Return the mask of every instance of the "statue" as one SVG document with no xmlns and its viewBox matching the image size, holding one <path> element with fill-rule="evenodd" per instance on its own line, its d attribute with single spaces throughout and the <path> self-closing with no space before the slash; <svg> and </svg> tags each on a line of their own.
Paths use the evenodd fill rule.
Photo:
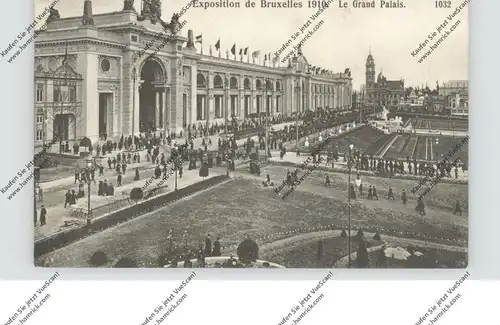
<svg viewBox="0 0 500 325">
<path fill-rule="evenodd" d="M 344 74 L 345 74 L 349 77 L 351 77 L 351 73 L 350 68 L 346 68 L 344 72 Z"/>
<path fill-rule="evenodd" d="M 134 4 L 134 0 L 124 0 L 124 4 L 123 11 L 128 11 L 126 10 L 133 11 L 135 12 Z"/>
<path fill-rule="evenodd" d="M 161 17 L 161 0 L 150 0 L 150 5 L 149 3 L 150 9 L 150 13 L 152 21 L 153 20 L 160 19 Z"/>
<path fill-rule="evenodd" d="M 209 55 L 212 56 L 212 47 L 210 44 L 209 51 Z"/>
<path fill-rule="evenodd" d="M 173 35 L 177 35 L 177 34 L 180 30 L 181 26 L 179 22 L 179 15 L 176 13 L 175 12 L 172 16 L 171 20 L 169 23 L 165 23 L 164 21 L 160 19 L 162 25 L 165 31 L 166 30 L 167 32 L 167 30 Z"/>
<path fill-rule="evenodd" d="M 52 7 L 50 7 L 50 11 L 49 15 L 47 19 L 47 22 L 54 21 L 52 20 L 60 19 L 60 15 L 58 10 Z"/>
</svg>

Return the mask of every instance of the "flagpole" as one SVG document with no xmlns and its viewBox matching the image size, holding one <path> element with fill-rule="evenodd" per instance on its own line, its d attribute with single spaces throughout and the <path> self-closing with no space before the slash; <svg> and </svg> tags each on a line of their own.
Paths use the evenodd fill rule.
<svg viewBox="0 0 500 325">
<path fill-rule="evenodd" d="M 203 42 L 202 41 L 200 42 L 201 46 L 201 55 L 203 55 Z"/>
</svg>

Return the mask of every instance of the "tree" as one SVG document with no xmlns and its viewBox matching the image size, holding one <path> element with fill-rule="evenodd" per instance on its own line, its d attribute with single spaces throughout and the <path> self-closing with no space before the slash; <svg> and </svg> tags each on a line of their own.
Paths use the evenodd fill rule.
<svg viewBox="0 0 500 325">
<path fill-rule="evenodd" d="M 358 247 L 356 261 L 356 265 L 361 268 L 365 268 L 368 267 L 369 262 L 369 258 L 367 249 L 365 241 L 361 239 Z"/>
<path fill-rule="evenodd" d="M 377 241 L 381 241 L 381 238 L 379 232 L 376 232 L 374 236 L 373 235 L 373 239 Z"/>
<path fill-rule="evenodd" d="M 340 235 L 340 237 L 345 237 L 343 238 L 347 237 L 347 233 L 344 228 L 343 230 L 342 228 L 342 231 Z"/>
<path fill-rule="evenodd" d="M 142 199 L 144 194 L 142 189 L 138 187 L 134 188 L 133 188 L 130 193 L 130 199 L 136 202 L 136 203 L 140 200 Z"/>
<path fill-rule="evenodd" d="M 237 249 L 237 254 L 239 259 L 242 263 L 249 264 L 256 261 L 258 258 L 259 252 L 259 248 L 256 242 L 250 239 L 244 239 L 239 245 Z"/>
</svg>

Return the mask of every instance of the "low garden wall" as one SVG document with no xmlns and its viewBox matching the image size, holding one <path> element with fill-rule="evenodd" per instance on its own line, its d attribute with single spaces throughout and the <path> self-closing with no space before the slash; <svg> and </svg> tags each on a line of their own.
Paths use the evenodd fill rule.
<svg viewBox="0 0 500 325">
<path fill-rule="evenodd" d="M 108 214 L 92 220 L 91 226 L 76 226 L 48 237 L 43 238 L 35 242 L 34 253 L 35 259 L 42 255 L 81 239 L 87 236 L 124 222 L 162 207 L 182 198 L 221 183 L 229 178 L 227 175 L 219 175 L 185 187 L 172 192 L 160 195 L 117 211 L 112 212 Z"/>
</svg>

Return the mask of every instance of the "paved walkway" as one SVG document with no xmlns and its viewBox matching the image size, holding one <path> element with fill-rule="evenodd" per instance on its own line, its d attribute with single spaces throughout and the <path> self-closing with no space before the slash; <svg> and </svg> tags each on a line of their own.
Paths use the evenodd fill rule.
<svg viewBox="0 0 500 325">
<path fill-rule="evenodd" d="M 77 204 L 66 208 L 61 204 L 47 208 L 47 222 L 43 227 L 38 224 L 35 228 L 35 240 L 51 235 L 64 229 L 77 224 L 83 225 L 86 221 L 86 216 L 88 200 L 87 193 L 86 196 L 78 201 Z M 128 198 L 130 190 L 135 187 L 143 187 L 146 181 L 153 175 L 153 171 L 146 173 L 142 173 L 140 181 L 134 181 L 120 187 L 115 188 L 115 195 L 112 197 L 107 197 L 97 196 L 97 186 L 92 184 L 91 187 L 91 209 L 95 209 L 96 213 L 91 216 L 94 218 L 98 216 L 125 206 L 123 200 Z M 183 178 L 177 178 L 177 188 L 179 189 L 201 181 L 199 174 L 199 169 L 191 170 L 184 169 Z M 152 184 L 148 186 L 147 190 L 152 190 L 161 184 L 162 188 L 157 194 L 167 193 L 174 190 L 175 186 L 175 176 L 172 175 L 165 181 L 155 179 Z M 223 167 L 210 168 L 210 177 L 225 174 L 227 170 Z M 104 206 L 116 201 L 116 207 L 112 206 L 109 210 L 96 208 Z M 83 212 L 81 216 L 72 216 L 72 211 L 81 208 Z M 87 185 L 84 190 L 87 191 Z M 133 175 L 133 171 L 129 174 Z"/>
</svg>

